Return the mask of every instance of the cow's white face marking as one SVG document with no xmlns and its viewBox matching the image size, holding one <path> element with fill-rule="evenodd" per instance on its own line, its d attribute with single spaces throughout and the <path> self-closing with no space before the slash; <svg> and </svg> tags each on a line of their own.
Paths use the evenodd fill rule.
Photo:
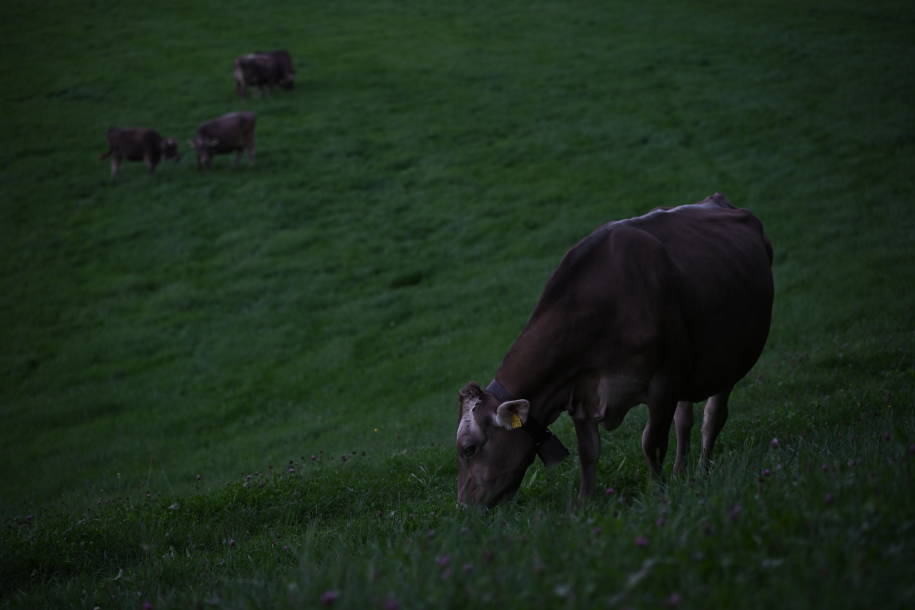
<svg viewBox="0 0 915 610">
<path fill-rule="evenodd" d="M 463 405 L 463 410 L 461 419 L 457 431 L 457 439 L 459 440 L 462 436 L 469 435 L 473 438 L 478 437 L 480 432 L 479 426 L 473 414 L 480 402 L 480 398 L 476 398 L 466 401 Z"/>
</svg>

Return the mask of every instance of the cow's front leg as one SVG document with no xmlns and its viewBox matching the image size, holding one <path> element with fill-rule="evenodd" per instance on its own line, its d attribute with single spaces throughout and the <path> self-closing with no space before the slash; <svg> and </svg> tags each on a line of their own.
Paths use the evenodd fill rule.
<svg viewBox="0 0 915 610">
<path fill-rule="evenodd" d="M 674 417 L 677 443 L 676 450 L 676 456 L 673 471 L 675 475 L 681 475 L 685 470 L 690 446 L 691 432 L 693 425 L 693 404 L 686 401 L 677 402 L 676 412 Z"/>
<path fill-rule="evenodd" d="M 573 419 L 576 432 L 581 470 L 581 482 L 578 500 L 582 502 L 593 493 L 596 485 L 596 466 L 600 453 L 600 440 L 597 422 L 591 419 Z"/>
<path fill-rule="evenodd" d="M 255 162 L 255 139 L 253 133 L 247 145 L 246 149 L 249 161 L 253 165 Z"/>
<path fill-rule="evenodd" d="M 670 384 L 662 380 L 653 380 L 649 389 L 649 399 L 648 403 L 649 415 L 642 437 L 642 445 L 652 476 L 660 479 L 663 462 L 666 455 L 670 427 L 676 408 L 677 402 L 670 390 Z"/>
</svg>

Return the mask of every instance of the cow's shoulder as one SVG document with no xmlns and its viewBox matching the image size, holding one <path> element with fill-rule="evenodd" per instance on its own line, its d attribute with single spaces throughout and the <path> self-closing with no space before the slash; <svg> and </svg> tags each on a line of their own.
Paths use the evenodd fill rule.
<svg viewBox="0 0 915 610">
<path fill-rule="evenodd" d="M 606 286 L 613 284 L 623 286 L 636 283 L 643 284 L 646 277 L 657 279 L 666 275 L 668 267 L 663 243 L 654 235 L 627 221 L 606 222 L 567 251 L 560 263 L 547 282 L 539 304 L 540 310 L 548 308 L 572 296 L 592 300 L 613 296 L 606 291 Z"/>
</svg>

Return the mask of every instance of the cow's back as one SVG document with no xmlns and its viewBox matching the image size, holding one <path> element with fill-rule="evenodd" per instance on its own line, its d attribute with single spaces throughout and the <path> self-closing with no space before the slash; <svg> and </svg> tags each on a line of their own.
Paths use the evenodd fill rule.
<svg viewBox="0 0 915 610">
<path fill-rule="evenodd" d="M 110 127 L 107 132 L 107 139 L 111 150 L 117 155 L 122 156 L 130 160 L 140 160 L 146 155 L 158 159 L 162 140 L 161 135 L 153 129 L 147 128 L 128 128 Z"/>
<path fill-rule="evenodd" d="M 240 111 L 227 114 L 202 124 L 198 129 L 198 136 L 207 139 L 215 139 L 219 142 L 215 148 L 215 152 L 225 152 L 243 147 L 253 136 L 257 116 L 251 111 Z"/>
<path fill-rule="evenodd" d="M 268 84 L 272 77 L 272 69 L 273 63 L 270 59 L 257 54 L 250 54 L 236 59 L 236 71 L 240 71 L 245 83 L 251 86 L 258 86 Z"/>
<path fill-rule="evenodd" d="M 686 344 L 679 355 L 688 382 L 681 399 L 700 400 L 720 391 L 742 378 L 756 362 L 768 336 L 774 291 L 771 270 L 771 247 L 764 234 L 761 222 L 748 211 L 708 200 L 703 203 L 656 211 L 624 222 L 656 237 L 663 245 L 670 262 L 674 293 L 682 321 Z"/>
<path fill-rule="evenodd" d="M 294 75 L 294 70 L 290 53 L 286 50 L 277 50 L 269 53 L 269 55 L 273 58 L 280 70 L 280 76 Z"/>
</svg>

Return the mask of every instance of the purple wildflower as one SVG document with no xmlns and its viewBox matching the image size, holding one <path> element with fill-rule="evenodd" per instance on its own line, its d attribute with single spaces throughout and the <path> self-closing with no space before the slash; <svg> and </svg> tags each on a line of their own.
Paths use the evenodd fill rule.
<svg viewBox="0 0 915 610">
<path fill-rule="evenodd" d="M 382 605 L 383 610 L 399 610 L 400 606 L 399 602 L 393 597 L 389 597 L 385 599 Z"/>
<path fill-rule="evenodd" d="M 638 547 L 643 548 L 647 547 L 649 543 L 648 539 L 642 536 L 637 536 L 634 541 L 634 544 Z"/>
<path fill-rule="evenodd" d="M 329 589 L 323 593 L 320 597 L 320 603 L 325 606 L 329 606 L 334 604 L 336 602 L 340 595 L 338 591 L 333 589 Z"/>
</svg>

